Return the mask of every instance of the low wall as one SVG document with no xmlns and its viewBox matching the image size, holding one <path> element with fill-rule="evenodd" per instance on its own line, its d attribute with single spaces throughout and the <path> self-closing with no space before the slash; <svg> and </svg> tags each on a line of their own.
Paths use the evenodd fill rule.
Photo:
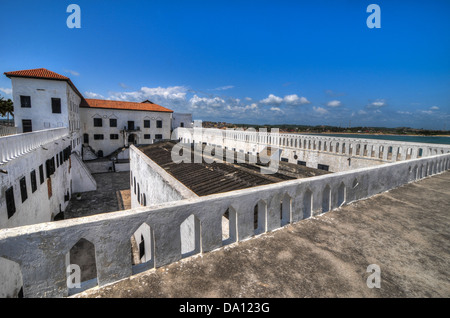
<svg viewBox="0 0 450 318">
<path fill-rule="evenodd" d="M 293 222 L 337 208 L 344 204 L 369 197 L 419 179 L 439 173 L 450 168 L 450 154 L 440 155 L 331 174 L 305 179 L 293 180 L 220 194 L 171 202 L 149 207 L 142 207 L 124 211 L 100 214 L 93 216 L 8 229 L 0 230 L 0 256 L 21 265 L 24 297 L 62 297 L 68 295 L 66 267 L 66 254 L 82 237 L 92 243 L 95 247 L 97 279 L 100 286 L 117 281 L 132 275 L 133 269 L 131 257 L 131 237 L 143 224 L 147 224 L 152 230 L 151 254 L 153 259 L 152 266 L 159 267 L 179 260 L 183 257 L 180 227 L 187 218 L 193 218 L 196 225 L 194 229 L 194 240 L 200 244 L 193 252 L 208 252 L 220 247 L 225 243 L 222 239 L 222 217 L 227 210 L 230 222 L 230 237 L 238 241 L 248 239 L 256 234 L 281 227 L 280 209 L 282 209 L 285 223 Z M 258 205 L 258 223 L 265 226 L 255 231 L 254 208 Z M 0 289 L 5 288 L 1 282 Z"/>
</svg>

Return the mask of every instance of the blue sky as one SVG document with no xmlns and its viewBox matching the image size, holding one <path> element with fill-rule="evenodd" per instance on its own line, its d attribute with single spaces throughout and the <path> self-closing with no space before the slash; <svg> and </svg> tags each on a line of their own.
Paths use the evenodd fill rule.
<svg viewBox="0 0 450 318">
<path fill-rule="evenodd" d="M 340 0 L 330 1 L 168 1 L 89 1 L 85 0 L 57 1 L 16 1 L 1 0 L 0 38 L 2 42 L 0 53 L 0 72 L 43 67 L 69 77 L 86 98 L 98 98 L 140 101 L 147 99 L 179 112 L 192 112 L 195 119 L 257 124 L 291 124 L 353 126 L 411 127 L 433 129 L 450 129 L 450 1 L 443 0 L 417 1 Z M 366 7 L 373 2 L 381 7 L 381 29 L 368 29 Z M 66 8 L 73 2 L 81 7 L 81 29 L 68 29 Z M 2 74 L 0 81 L 0 94 L 10 98 L 11 81 Z"/>
</svg>

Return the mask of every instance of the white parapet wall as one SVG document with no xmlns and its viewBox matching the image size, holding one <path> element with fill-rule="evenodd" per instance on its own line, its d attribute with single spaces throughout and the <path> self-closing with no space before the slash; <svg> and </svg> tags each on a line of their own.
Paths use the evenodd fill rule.
<svg viewBox="0 0 450 318">
<path fill-rule="evenodd" d="M 89 241 L 95 248 L 95 258 L 98 284 L 102 286 L 133 275 L 133 267 L 130 255 L 131 245 L 131 238 L 144 223 L 151 231 L 149 246 L 151 251 L 145 250 L 145 254 L 151 255 L 153 267 L 160 267 L 179 260 L 186 255 L 182 252 L 183 240 L 180 229 L 185 220 L 192 218 L 194 225 L 190 246 L 195 246 L 193 253 L 209 252 L 226 244 L 222 235 L 222 222 L 224 213 L 228 210 L 230 237 L 235 241 L 241 241 L 263 232 L 275 230 L 284 224 L 296 222 L 314 215 L 320 214 L 357 200 L 364 199 L 425 177 L 431 176 L 450 169 L 450 154 L 440 154 L 425 157 L 303 179 L 293 180 L 214 195 L 168 202 L 156 205 L 74 219 L 0 230 L 0 257 L 19 264 L 23 285 L 23 293 L 25 297 L 63 297 L 68 295 L 66 254 L 82 238 Z M 258 206 L 258 222 L 262 227 L 255 230 L 254 206 Z M 0 290 L 7 288 L 7 284 L 0 281 Z M 280 219 L 280 208 L 285 216 L 284 221 Z"/>
<path fill-rule="evenodd" d="M 312 135 L 291 134 L 256 131 L 251 129 L 245 130 L 198 129 L 177 128 L 172 135 L 172 139 L 179 140 L 184 143 L 203 143 L 228 149 L 243 153 L 255 155 L 267 147 L 281 148 L 280 157 L 291 163 L 303 162 L 306 166 L 317 169 L 319 164 L 328 166 L 330 171 L 334 172 L 347 171 L 360 168 L 379 165 L 384 163 L 401 161 L 425 157 L 450 152 L 450 145 L 393 141 L 374 139 L 366 139 L 347 137 L 336 137 Z"/>
</svg>

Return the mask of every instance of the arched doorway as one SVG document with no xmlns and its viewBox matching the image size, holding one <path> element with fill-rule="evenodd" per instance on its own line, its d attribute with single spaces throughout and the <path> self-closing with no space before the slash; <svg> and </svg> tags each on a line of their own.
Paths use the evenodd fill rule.
<svg viewBox="0 0 450 318">
<path fill-rule="evenodd" d="M 137 144 L 138 139 L 136 134 L 130 134 L 128 137 L 128 143 L 131 144 Z"/>
</svg>

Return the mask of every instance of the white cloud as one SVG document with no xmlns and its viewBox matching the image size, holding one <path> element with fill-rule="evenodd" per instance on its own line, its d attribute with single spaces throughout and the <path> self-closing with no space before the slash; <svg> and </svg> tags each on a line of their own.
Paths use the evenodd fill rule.
<svg viewBox="0 0 450 318">
<path fill-rule="evenodd" d="M 424 111 L 421 111 L 422 113 L 430 115 L 434 113 L 432 112 L 434 111 L 428 110 Z"/>
<path fill-rule="evenodd" d="M 4 88 L 0 87 L 0 91 L 7 95 L 11 95 L 12 93 L 12 89 L 10 88 Z"/>
<path fill-rule="evenodd" d="M 67 73 L 69 73 L 74 76 L 78 76 L 81 74 L 77 72 L 78 71 L 70 70 L 63 70 Z"/>
<path fill-rule="evenodd" d="M 195 94 L 189 101 L 191 107 L 195 109 L 199 108 L 203 109 L 213 107 L 213 108 L 222 107 L 226 105 L 225 100 L 219 97 L 208 98 L 206 97 L 200 97 Z"/>
<path fill-rule="evenodd" d="M 294 105 L 309 104 L 310 102 L 304 97 L 300 97 L 296 94 L 291 94 L 293 95 L 286 95 L 283 99 L 286 104 L 290 105 Z"/>
<path fill-rule="evenodd" d="M 180 102 L 186 101 L 186 93 L 188 89 L 183 86 L 174 86 L 170 87 L 165 87 L 167 88 L 159 87 L 154 88 L 146 87 L 142 87 L 139 91 L 125 92 L 111 92 L 108 99 L 116 100 L 129 101 L 141 102 L 145 100 L 150 100 L 155 103 Z"/>
<path fill-rule="evenodd" d="M 337 100 L 331 100 L 333 101 L 329 101 L 327 104 L 328 107 L 337 107 L 341 106 L 341 102 Z"/>
<path fill-rule="evenodd" d="M 268 94 L 270 95 L 266 98 L 260 101 L 260 103 L 264 104 L 273 105 L 279 105 L 283 102 L 283 98 L 276 96 L 272 94 Z"/>
<path fill-rule="evenodd" d="M 271 107 L 270 110 L 273 111 L 281 113 L 283 113 L 285 112 L 278 107 Z"/>
<path fill-rule="evenodd" d="M 358 115 L 366 115 L 367 113 L 367 112 L 363 110 L 359 110 L 358 113 Z"/>
<path fill-rule="evenodd" d="M 439 110 L 440 108 L 436 106 L 433 106 L 429 109 L 432 110 Z"/>
<path fill-rule="evenodd" d="M 252 98 L 248 97 L 245 97 L 245 100 L 250 101 L 252 101 Z"/>
<path fill-rule="evenodd" d="M 368 104 L 367 107 L 370 108 L 380 108 L 386 106 L 386 101 L 383 99 L 377 99 L 377 100 L 373 102 Z"/>
<path fill-rule="evenodd" d="M 398 114 L 407 115 L 412 115 L 412 113 L 407 111 L 397 111 Z"/>
<path fill-rule="evenodd" d="M 317 107 L 313 106 L 313 110 L 317 113 L 323 115 L 328 113 L 328 110 L 325 109 L 321 107 Z"/>
<path fill-rule="evenodd" d="M 91 99 L 105 99 L 105 97 L 103 95 L 92 92 L 85 92 L 84 95 L 86 98 Z"/>
<path fill-rule="evenodd" d="M 220 90 L 218 91 L 222 90 L 226 90 L 234 88 L 234 86 L 230 85 L 226 86 L 224 86 L 215 88 L 214 90 Z"/>
</svg>

